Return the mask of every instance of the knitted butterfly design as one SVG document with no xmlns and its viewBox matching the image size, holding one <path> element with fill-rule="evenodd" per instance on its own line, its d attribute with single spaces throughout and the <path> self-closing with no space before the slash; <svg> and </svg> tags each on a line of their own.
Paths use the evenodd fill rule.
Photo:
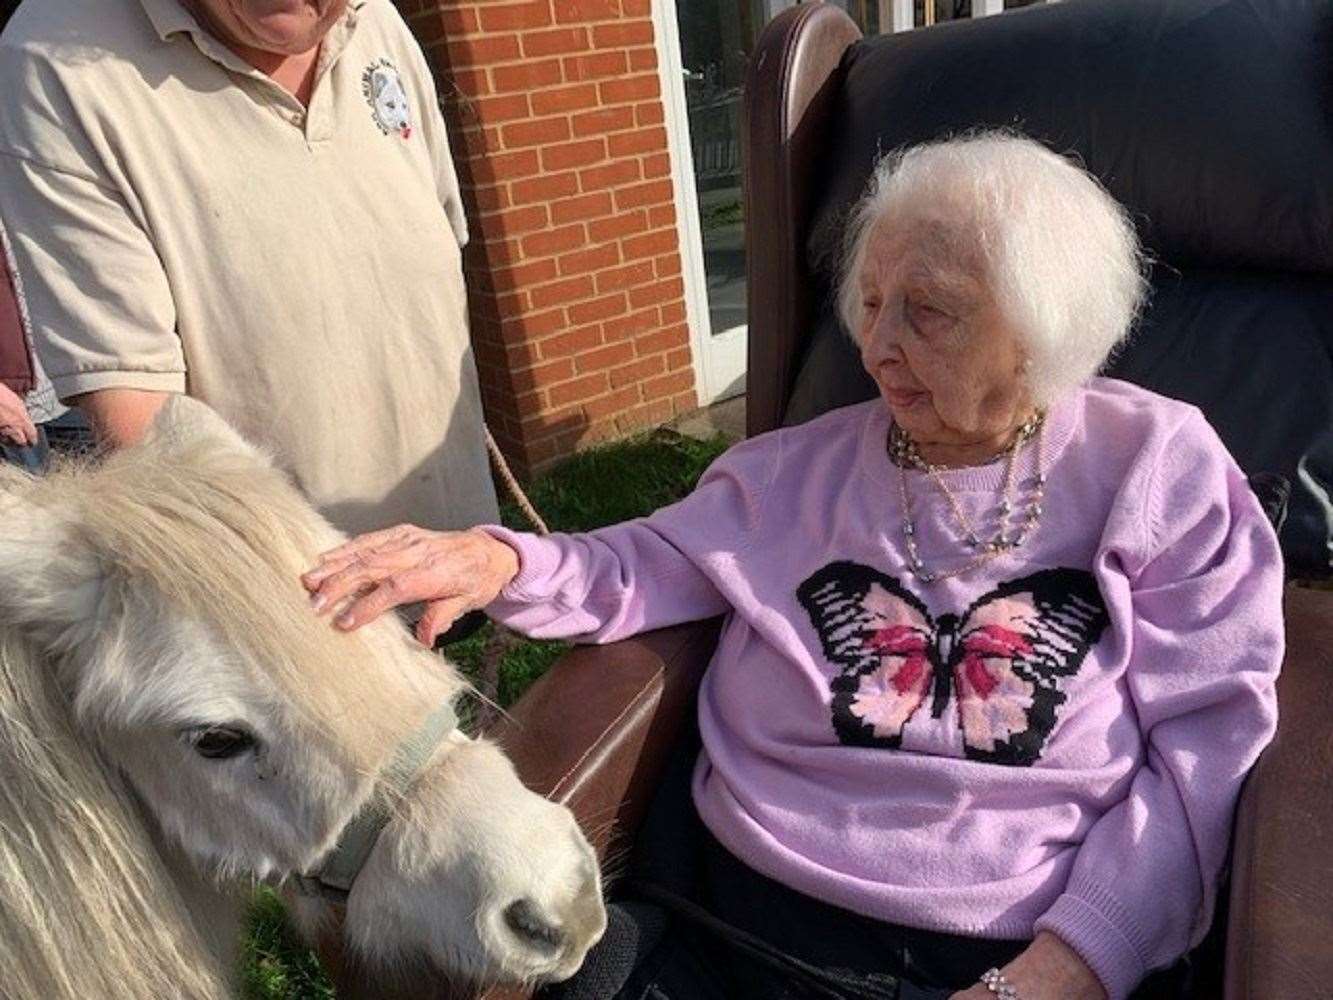
<svg viewBox="0 0 1333 1000">
<path fill-rule="evenodd" d="M 923 602 L 895 578 L 858 563 L 841 561 L 825 566 L 802 583 L 796 593 L 820 638 L 825 656 L 841 670 L 831 683 L 833 723 L 841 743 L 894 749 L 901 745 L 905 727 L 929 697 L 931 718 L 941 719 L 953 694 L 966 757 L 976 761 L 1028 766 L 1038 760 L 1056 721 L 1056 709 L 1067 699 L 1057 684 L 1076 672 L 1110 620 L 1093 576 L 1085 571 L 1064 568 L 1043 570 L 999 585 L 976 600 L 961 616 L 948 613 L 933 618 Z"/>
</svg>

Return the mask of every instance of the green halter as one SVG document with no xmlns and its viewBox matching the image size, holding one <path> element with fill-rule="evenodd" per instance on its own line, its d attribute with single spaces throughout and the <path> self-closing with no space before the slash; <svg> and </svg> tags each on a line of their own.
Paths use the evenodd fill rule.
<svg viewBox="0 0 1333 1000">
<path fill-rule="evenodd" d="M 399 744 L 391 760 L 380 774 L 376 789 L 369 800 L 343 828 L 332 851 L 312 871 L 292 876 L 298 893 L 344 903 L 381 834 L 392 817 L 391 802 L 405 793 L 444 738 L 457 728 L 458 720 L 450 702 L 446 702 L 429 715 L 418 730 Z"/>
</svg>

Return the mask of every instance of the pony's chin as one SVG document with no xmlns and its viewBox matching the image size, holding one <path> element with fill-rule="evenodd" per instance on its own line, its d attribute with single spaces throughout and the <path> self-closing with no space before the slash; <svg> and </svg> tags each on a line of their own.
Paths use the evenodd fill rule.
<svg viewBox="0 0 1333 1000">
<path fill-rule="evenodd" d="M 473 941 L 470 947 L 460 948 L 454 942 L 440 953 L 417 952 L 415 959 L 389 955 L 367 956 L 371 966 L 402 984 L 447 981 L 458 995 L 481 995 L 494 986 L 535 988 L 569 979 L 580 969 L 586 954 L 552 956 L 543 958 L 506 945 L 490 948 Z"/>
<path fill-rule="evenodd" d="M 488 981 L 510 985 L 521 985 L 536 986 L 563 981 L 573 976 L 582 965 L 583 955 L 573 958 L 562 956 L 546 960 L 529 958 L 520 955 L 508 957 L 492 964 L 488 973 L 484 978 Z"/>
<path fill-rule="evenodd" d="M 571 978 L 581 969 L 586 957 L 586 951 L 584 954 L 564 962 L 549 974 L 541 977 L 539 985 L 543 985 L 562 982 Z"/>
<path fill-rule="evenodd" d="M 486 952 L 485 971 L 481 977 L 486 982 L 513 985 L 537 986 L 564 981 L 572 977 L 581 967 L 588 951 L 596 941 L 573 953 L 568 951 L 547 955 L 512 945 L 507 935 L 483 934 L 484 948 Z"/>
</svg>

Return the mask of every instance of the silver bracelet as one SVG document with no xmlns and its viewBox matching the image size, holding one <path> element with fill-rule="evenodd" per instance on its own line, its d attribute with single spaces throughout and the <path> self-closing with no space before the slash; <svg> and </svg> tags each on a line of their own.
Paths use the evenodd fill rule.
<svg viewBox="0 0 1333 1000">
<path fill-rule="evenodd" d="M 985 985 L 988 991 L 1002 1000 L 1022 1000 L 1016 989 L 997 968 L 991 968 L 981 975 L 980 983 Z"/>
</svg>

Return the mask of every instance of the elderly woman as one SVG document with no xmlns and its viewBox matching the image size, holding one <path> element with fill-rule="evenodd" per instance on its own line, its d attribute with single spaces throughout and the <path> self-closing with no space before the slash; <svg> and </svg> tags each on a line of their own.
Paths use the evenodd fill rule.
<svg viewBox="0 0 1333 1000">
<path fill-rule="evenodd" d="M 717 461 L 688 498 L 647 518 L 582 535 L 534 537 L 492 527 L 454 535 L 402 528 L 359 538 L 328 554 L 306 579 L 316 605 L 352 629 L 397 603 L 427 600 L 419 637 L 425 642 L 471 607 L 529 635 L 606 642 L 681 621 L 728 615 L 698 701 L 703 748 L 693 773 L 693 801 L 714 845 L 699 918 L 642 964 L 621 997 L 895 996 L 900 994 L 1037 999 L 1155 996 L 1144 977 L 1178 960 L 1209 928 L 1240 782 L 1276 729 L 1275 680 L 1282 654 L 1280 553 L 1272 530 L 1234 461 L 1196 408 L 1094 374 L 1128 330 L 1144 295 L 1139 250 L 1127 216 L 1089 174 L 1032 141 L 994 132 L 914 148 L 880 163 L 854 218 L 839 306 L 880 398 L 739 444 Z M 767 976 L 787 956 L 789 976 Z"/>
</svg>

